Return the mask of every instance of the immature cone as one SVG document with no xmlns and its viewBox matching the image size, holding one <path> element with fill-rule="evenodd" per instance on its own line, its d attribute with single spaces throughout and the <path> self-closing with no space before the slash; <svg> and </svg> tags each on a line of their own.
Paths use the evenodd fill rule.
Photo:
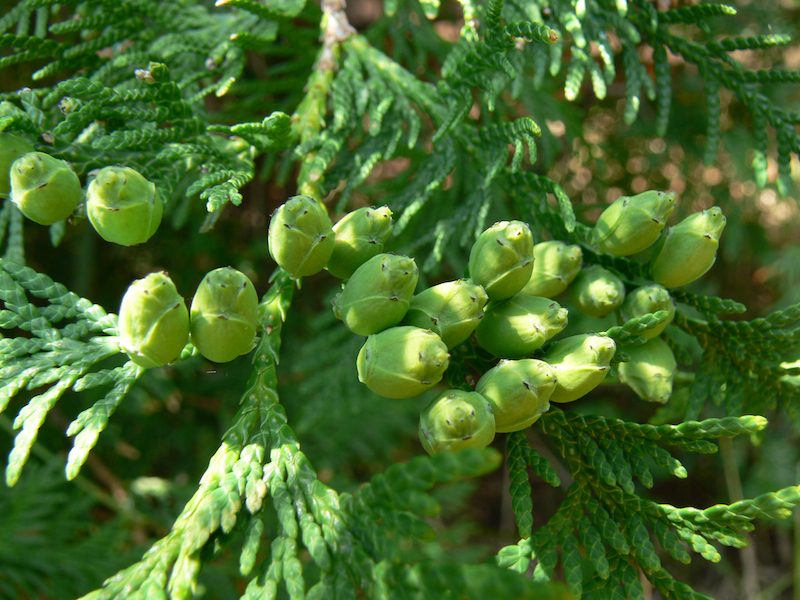
<svg viewBox="0 0 800 600">
<path fill-rule="evenodd" d="M 573 282 L 570 288 L 570 296 L 580 312 L 588 316 L 599 318 L 607 316 L 622 305 L 625 297 L 625 289 L 624 284 L 620 278 L 612 272 L 598 265 L 594 265 L 583 269 Z"/>
<path fill-rule="evenodd" d="M 97 232 L 104 240 L 124 246 L 129 246 L 144 243 L 155 233 L 160 224 L 163 211 L 162 201 L 156 193 L 155 184 L 150 182 L 135 170 L 125 167 L 104 167 L 99 172 L 87 189 L 87 211 L 89 219 Z"/>
<path fill-rule="evenodd" d="M 30 152 L 17 159 L 12 165 L 10 174 L 11 186 L 11 199 L 14 203 L 27 218 L 42 225 L 51 225 L 70 216 L 82 199 L 81 185 L 78 177 L 66 161 L 60 160 L 41 152 Z"/>
<path fill-rule="evenodd" d="M 6 132 L 0 132 L 0 198 L 7 198 L 10 193 L 10 172 L 12 164 L 21 156 L 27 153 L 33 152 L 34 148 L 28 142 L 21 138 Z"/>
<path fill-rule="evenodd" d="M 361 265 L 347 282 L 342 291 L 333 300 L 333 308 L 335 316 L 343 321 L 353 333 L 366 336 L 377 333 L 400 323 L 407 312 L 418 280 L 419 271 L 413 258 L 391 254 L 379 254 Z"/>
<path fill-rule="evenodd" d="M 676 311 L 676 302 L 663 286 L 657 284 L 653 284 L 637 288 L 628 294 L 618 312 L 618 321 L 622 324 L 631 319 L 641 317 L 646 314 L 662 311 L 667 311 L 669 315 L 666 320 L 655 327 L 644 331 L 641 335 L 648 339 L 653 339 L 659 335 L 673 319 Z"/>
<path fill-rule="evenodd" d="M 462 342 L 470 336 L 484 316 L 484 309 L 488 301 L 488 297 L 483 287 L 468 280 L 458 280 L 439 284 L 424 290 L 412 298 L 409 310 L 403 319 L 402 324 L 431 330 L 438 334 L 449 350 Z"/>
<path fill-rule="evenodd" d="M 421 413 L 419 428 L 419 438 L 426 451 L 431 455 L 446 451 L 454 452 L 467 448 L 484 448 L 492 442 L 495 436 L 495 420 L 491 403 L 479 393 L 453 389 L 444 392 L 431 402 Z"/>
<path fill-rule="evenodd" d="M 357 367 L 359 380 L 375 393 L 388 398 L 409 398 L 420 394 L 435 386 L 442 378 L 449 364 L 449 355 L 446 347 L 437 334 L 430 331 L 408 326 L 395 327 L 369 337 L 357 356 Z"/>
<path fill-rule="evenodd" d="M 720 236 L 726 224 L 726 219 L 720 208 L 716 206 L 689 216 L 678 224 L 668 229 L 656 250 L 650 263 L 651 273 L 655 281 L 667 288 L 673 288 L 688 284 L 705 274 L 715 262 Z"/>
<path fill-rule="evenodd" d="M 667 219 L 675 207 L 675 193 L 650 190 L 631 197 L 623 196 L 603 211 L 593 230 L 593 242 L 601 250 L 619 256 L 627 256 L 644 250 L 654 243 L 663 229 Z"/>
<path fill-rule="evenodd" d="M 313 198 L 301 195 L 293 197 L 275 211 L 270 221 L 268 243 L 270 254 L 279 266 L 295 278 L 312 275 L 322 270 L 328 262 L 333 252 L 335 241 L 330 219 L 324 207 Z"/>
<path fill-rule="evenodd" d="M 492 301 L 499 301 L 510 297 L 518 293 L 530 279 L 533 268 L 534 257 L 533 250 L 533 236 L 528 225 L 520 221 L 504 221 L 496 223 L 483 232 L 478 238 L 471 249 L 469 260 L 469 277 L 476 283 L 483 286 Z"/>
<path fill-rule="evenodd" d="M 258 323 L 258 297 L 253 284 L 247 276 L 232 267 L 217 268 L 206 274 L 197 289 L 191 305 L 191 340 L 193 344 L 204 357 L 214 362 L 222 363 L 229 362 L 253 349 L 256 340 L 256 331 Z"/>
<path fill-rule="evenodd" d="M 369 259 L 383 251 L 386 242 L 392 231 L 392 213 L 386 205 L 377 209 L 373 207 L 363 208 L 351 212 L 333 225 L 335 240 L 333 252 L 327 264 L 327 270 L 333 275 L 341 279 L 348 279 L 356 269 Z"/>
<path fill-rule="evenodd" d="M 560 241 L 547 241 L 539 243 L 534 246 L 534 264 L 532 274 L 529 280 L 519 293 L 528 295 L 552 298 L 565 291 L 581 270 L 582 260 L 582 251 L 578 245 L 569 245 Z"/>
<path fill-rule="evenodd" d="M 495 420 L 496 431 L 504 433 L 517 431 L 528 427 L 549 409 L 549 400 L 556 386 L 557 377 L 553 368 L 544 361 L 532 359 L 502 360 L 493 368 L 486 372 L 476 385 L 476 391 L 487 398 L 492 404 Z"/>
<path fill-rule="evenodd" d="M 641 398 L 651 402 L 666 403 L 672 392 L 674 375 L 677 365 L 673 352 L 665 341 L 660 338 L 653 338 L 643 345 L 637 346 L 628 346 L 624 349 L 630 356 L 630 361 L 618 363 L 619 379 L 629 386 Z"/>
<path fill-rule="evenodd" d="M 568 311 L 553 300 L 544 297 L 523 295 L 520 294 L 491 306 L 487 311 L 485 316 L 478 325 L 476 332 L 478 344 L 497 357 L 508 358 L 521 358 L 531 353 L 564 329 L 567 324 Z"/>
<path fill-rule="evenodd" d="M 606 375 L 617 346 L 612 338 L 590 334 L 582 334 L 565 338 L 554 343 L 543 356 L 543 360 L 550 364 L 554 368 L 558 381 L 555 389 L 550 397 L 551 402 L 571 402 L 582 397 L 599 385 Z"/>
<path fill-rule="evenodd" d="M 122 300 L 119 315 L 119 325 L 120 345 L 134 363 L 146 368 L 160 367 L 177 359 L 188 340 L 190 324 L 189 315 L 183 298 L 179 295 L 173 282 L 165 272 L 157 272 L 135 281 L 129 287 Z"/>
</svg>

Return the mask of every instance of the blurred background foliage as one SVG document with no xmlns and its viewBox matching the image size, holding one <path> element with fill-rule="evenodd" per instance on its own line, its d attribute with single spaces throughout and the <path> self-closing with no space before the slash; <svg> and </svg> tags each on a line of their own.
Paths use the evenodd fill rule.
<svg viewBox="0 0 800 600">
<path fill-rule="evenodd" d="M 122 403 L 76 482 L 64 483 L 63 464 L 71 443 L 63 433 L 72 416 L 94 403 L 93 391 L 67 395 L 49 415 L 34 448 L 34 457 L 16 488 L 0 487 L 0 597 L 12 598 L 22 588 L 29 598 L 72 598 L 88 592 L 166 533 L 193 490 L 232 417 L 250 369 L 248 358 L 217 366 L 197 357 L 169 368 L 148 371 Z M 535 89 L 532 76 L 523 78 L 518 100 L 505 93 L 496 109 L 515 116 L 532 115 L 544 128 L 533 170 L 557 181 L 571 198 L 580 219 L 589 224 L 617 197 L 654 188 L 674 190 L 680 202 L 672 221 L 715 204 L 722 207 L 728 220 L 716 266 L 693 289 L 745 303 L 750 311 L 738 318 L 751 319 L 800 300 L 800 171 L 794 163 L 791 196 L 776 192 L 777 162 L 770 156 L 768 187 L 758 188 L 752 173 L 753 119 L 724 89 L 721 96 L 723 141 L 715 163 L 704 164 L 706 112 L 702 80 L 695 68 L 672 56 L 673 104 L 666 136 L 653 138 L 654 102 L 643 102 L 635 124 L 624 122 L 625 84 L 620 73 L 603 100 L 596 99 L 587 80 L 573 103 L 564 99 L 563 74 Z M 324 482 L 341 491 L 351 491 L 390 464 L 423 453 L 416 434 L 419 410 L 431 399 L 427 396 L 402 402 L 382 400 L 357 384 L 354 364 L 360 341 L 336 322 L 329 307 L 337 282 L 325 272 L 304 280 L 287 323 L 280 370 L 281 398 L 304 450 Z M 27 263 L 113 312 L 130 280 L 167 265 L 179 290 L 189 290 L 212 268 L 229 264 L 247 273 L 262 294 L 274 265 L 266 251 L 268 215 L 295 192 L 280 159 L 261 163 L 261 177 L 244 187 L 242 206 L 226 206 L 211 234 L 199 233 L 206 211 L 196 202 L 179 234 L 167 225 L 142 249 L 102 244 L 86 220 L 69 229 L 58 250 L 53 248 L 45 228 L 27 227 Z M 767 436 L 723 443 L 720 455 L 681 455 L 690 477 L 680 481 L 663 474 L 648 495 L 676 506 L 704 506 L 751 497 L 800 482 L 800 425 L 775 412 Z M 666 558 L 675 577 L 718 599 L 800 599 L 800 514 L 791 522 L 756 522 L 749 550 L 720 547 L 722 562 L 681 565 Z M 457 483 L 437 490 L 446 510 L 431 523 L 440 535 L 436 542 L 407 550 L 476 563 L 517 538 L 505 474 L 501 470 L 481 480 Z M 299 99 L 316 41 L 319 7 L 311 5 L 293 22 L 299 37 L 278 39 L 287 49 L 299 40 L 309 45 L 309 55 L 268 61 L 256 52 L 248 52 L 245 76 L 226 100 L 207 96 L 207 110 L 224 124 L 263 118 L 263 109 L 292 111 Z M 459 3 L 445 2 L 436 21 L 428 23 L 415 0 L 405 3 L 394 18 L 385 18 L 379 0 L 350 0 L 347 10 L 351 23 L 420 78 L 439 72 L 439 57 L 457 37 L 462 23 Z M 709 20 L 710 31 L 683 25 L 683 35 L 706 40 L 728 35 L 786 34 L 800 40 L 799 0 L 738 0 L 738 16 Z M 639 401 L 627 387 L 608 384 L 569 409 L 639 422 L 670 422 L 675 412 Z M 238 575 L 233 547 L 202 572 L 203 598 L 237 599 L 247 581 Z M 571 477 L 542 439 L 531 433 L 532 446 L 555 465 L 563 484 L 558 490 L 534 479 L 535 526 L 544 524 L 563 499 Z M 748 68 L 800 68 L 800 43 L 786 47 L 734 54 Z M 378 165 L 350 202 L 355 205 L 380 202 L 382 185 L 403 173 L 403 157 Z M 763 87 L 779 106 L 798 107 L 800 88 L 791 84 Z M 4 72 L 0 92 L 20 89 L 29 79 L 31 66 Z M 249 81 L 276 77 L 273 95 L 266 100 L 247 93 Z M 449 255 L 439 278 L 459 277 L 467 256 Z M 0 455 L 7 456 L 12 443 L 10 418 L 0 414 Z M 482 107 L 477 103 L 470 117 L 480 122 Z M 652 72 L 646 44 L 640 55 Z M 26 398 L 16 398 L 9 413 L 23 405 Z M 502 449 L 505 435 L 493 443 Z"/>
</svg>

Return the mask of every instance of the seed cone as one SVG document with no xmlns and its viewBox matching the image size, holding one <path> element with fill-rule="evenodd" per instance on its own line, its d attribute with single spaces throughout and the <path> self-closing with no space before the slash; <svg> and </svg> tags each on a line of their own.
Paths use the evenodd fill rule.
<svg viewBox="0 0 800 600">
<path fill-rule="evenodd" d="M 446 451 L 454 452 L 467 448 L 484 448 L 492 442 L 495 436 L 495 421 L 491 403 L 480 394 L 456 389 L 445 391 L 435 399 L 422 411 L 419 426 L 419 438 L 426 451 L 431 455 Z"/>
<path fill-rule="evenodd" d="M 353 333 L 366 336 L 380 332 L 401 322 L 409 308 L 418 279 L 419 271 L 413 258 L 391 254 L 379 254 L 361 265 L 347 282 L 342 291 L 332 301 L 335 316 L 343 321 Z"/>
<path fill-rule="evenodd" d="M 476 283 L 483 286 L 492 302 L 509 298 L 519 292 L 530 279 L 533 268 L 533 236 L 528 225 L 520 221 L 502 221 L 494 224 L 480 235 L 471 249 L 469 260 L 469 271 L 471 279 Z"/>
<path fill-rule="evenodd" d="M 539 243 L 534 246 L 534 265 L 530 280 L 519 293 L 528 295 L 552 298 L 564 292 L 581 270 L 582 260 L 582 251 L 578 245 L 568 245 L 560 241 L 548 241 Z"/>
<path fill-rule="evenodd" d="M 667 288 L 674 288 L 691 283 L 706 273 L 714 264 L 721 234 L 726 224 L 726 219 L 720 208 L 716 206 L 689 216 L 678 224 L 668 229 L 666 235 L 662 237 L 650 263 L 651 273 L 655 281 Z"/>
<path fill-rule="evenodd" d="M 663 285 L 653 284 L 637 288 L 628 294 L 618 312 L 618 320 L 621 325 L 631 319 L 641 317 L 646 314 L 661 311 L 667 311 L 669 315 L 666 320 L 655 327 L 644 331 L 641 335 L 648 339 L 653 339 L 659 335 L 673 319 L 676 311 L 676 302 Z"/>
<path fill-rule="evenodd" d="M 625 350 L 631 357 L 630 361 L 619 363 L 618 368 L 620 380 L 629 386 L 641 398 L 651 402 L 666 403 L 672 392 L 674 375 L 677 365 L 673 352 L 664 340 L 657 337 L 640 346 L 627 346 Z"/>
<path fill-rule="evenodd" d="M 324 268 L 333 253 L 335 238 L 330 219 L 324 207 L 316 200 L 307 196 L 295 196 L 279 207 L 273 214 L 270 222 L 268 242 L 270 254 L 279 266 L 295 278 L 313 275 Z"/>
<path fill-rule="evenodd" d="M 377 209 L 373 207 L 363 208 L 351 212 L 333 225 L 335 240 L 333 252 L 327 264 L 327 270 L 333 275 L 341 279 L 348 279 L 358 267 L 374 256 L 383 252 L 384 246 L 392 231 L 392 213 L 386 205 Z"/>
<path fill-rule="evenodd" d="M 442 378 L 449 364 L 449 355 L 446 347 L 437 334 L 430 331 L 408 326 L 397 327 L 369 336 L 357 357 L 357 367 L 359 380 L 375 393 L 388 398 L 409 398 L 420 394 L 435 386 Z"/>
<path fill-rule="evenodd" d="M 163 211 L 163 204 L 156 192 L 155 184 L 150 182 L 134 169 L 123 167 L 104 167 L 99 172 L 87 189 L 87 213 L 92 224 L 100 236 L 107 241 L 125 246 L 129 246 L 144 243 L 155 233 L 160 224 Z"/>
<path fill-rule="evenodd" d="M 0 198 L 7 198 L 11 192 L 10 176 L 11 166 L 17 159 L 23 155 L 34 151 L 34 147 L 22 138 L 5 132 L 0 132 Z"/>
<path fill-rule="evenodd" d="M 497 432 L 514 432 L 528 427 L 549 409 L 549 399 L 556 386 L 556 375 L 554 369 L 544 361 L 532 359 L 502 360 L 496 366 L 485 373 L 476 386 L 476 391 L 486 397 L 492 404 Z"/>
<path fill-rule="evenodd" d="M 476 332 L 478 343 L 495 356 L 503 358 L 521 358 L 528 355 L 564 329 L 567 324 L 568 311 L 553 300 L 544 297 L 523 295 L 519 294 L 492 306 L 478 325 Z"/>
<path fill-rule="evenodd" d="M 135 281 L 130 285 L 123 298 L 119 314 L 119 325 L 120 345 L 135 364 L 148 368 L 159 367 L 177 359 L 188 340 L 190 323 L 189 315 L 183 298 L 179 295 L 173 282 L 165 272 L 157 272 Z"/>
<path fill-rule="evenodd" d="M 248 277 L 232 267 L 224 267 L 209 272 L 200 283 L 193 299 L 191 307 L 191 341 L 201 354 L 209 360 L 219 363 L 229 362 L 241 355 L 251 351 L 256 341 L 256 331 L 258 323 L 258 298 L 254 286 Z"/>
<path fill-rule="evenodd" d="M 617 346 L 611 338 L 590 334 L 582 334 L 565 338 L 554 343 L 543 356 L 543 360 L 550 364 L 554 368 L 558 381 L 555 389 L 550 397 L 551 402 L 571 402 L 582 397 L 599 385 L 606 375 Z"/>
<path fill-rule="evenodd" d="M 593 241 L 600 250 L 619 256 L 627 256 L 644 250 L 654 243 L 663 229 L 669 216 L 675 208 L 675 193 L 650 190 L 634 196 L 622 196 L 602 213 L 593 231 Z"/>
<path fill-rule="evenodd" d="M 621 279 L 612 272 L 598 265 L 593 265 L 583 269 L 573 282 L 570 288 L 570 296 L 580 312 L 590 317 L 601 318 L 607 316 L 622 305 L 625 297 L 625 288 Z"/>
<path fill-rule="evenodd" d="M 70 216 L 82 199 L 81 185 L 78 177 L 66 161 L 60 160 L 41 152 L 30 152 L 17 159 L 12 165 L 10 174 L 11 188 L 11 199 L 14 203 L 27 218 L 42 225 L 51 225 Z"/>
<path fill-rule="evenodd" d="M 456 280 L 439 284 L 424 290 L 412 298 L 409 309 L 402 322 L 403 324 L 431 330 L 438 334 L 449 350 L 462 342 L 471 335 L 484 315 L 484 309 L 489 299 L 483 287 L 468 280 Z"/>
</svg>

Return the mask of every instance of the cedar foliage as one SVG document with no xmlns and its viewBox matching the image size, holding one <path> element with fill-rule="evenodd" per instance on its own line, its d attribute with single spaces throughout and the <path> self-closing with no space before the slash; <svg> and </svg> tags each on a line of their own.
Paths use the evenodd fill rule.
<svg viewBox="0 0 800 600">
<path fill-rule="evenodd" d="M 199 0 L 20 0 L 0 17 L 0 72 L 27 67 L 29 86 L 0 97 L 0 131 L 14 132 L 55 157 L 68 160 L 82 178 L 104 165 L 120 164 L 137 169 L 156 185 L 167 206 L 166 236 L 218 236 L 220 215 L 241 206 L 249 182 L 260 179 L 325 201 L 333 214 L 364 204 L 387 204 L 396 216 L 393 250 L 417 256 L 428 281 L 463 272 L 467 248 L 492 219 L 512 216 L 529 222 L 537 235 L 582 245 L 586 263 L 611 267 L 630 283 L 649 278 L 641 263 L 592 251 L 582 207 L 536 165 L 543 134 L 536 107 L 561 88 L 567 102 L 593 96 L 602 101 L 620 81 L 624 87 L 624 122 L 634 124 L 646 103 L 654 105 L 649 135 L 669 135 L 673 94 L 671 55 L 699 68 L 707 118 L 704 161 L 713 165 L 722 139 L 720 94 L 732 94 L 752 122 L 753 175 L 760 186 L 768 185 L 768 154 L 776 152 L 779 194 L 791 192 L 791 155 L 800 152 L 800 113 L 774 101 L 770 85 L 798 83 L 800 73 L 776 68 L 746 70 L 731 52 L 790 44 L 787 34 L 709 36 L 711 25 L 737 14 L 731 5 L 701 4 L 661 10 L 648 0 L 460 1 L 464 22 L 455 44 L 442 39 L 434 27 L 440 0 L 386 0 L 384 17 L 361 34 L 349 25 L 340 0 L 218 0 L 216 7 Z M 720 437 L 755 436 L 767 426 L 765 416 L 800 418 L 800 388 L 790 379 L 798 370 L 780 366 L 800 348 L 800 303 L 745 322 L 723 318 L 746 311 L 738 301 L 687 291 L 675 292 L 680 309 L 668 336 L 686 374 L 671 408 L 674 424 L 648 424 L 551 408 L 533 427 L 558 453 L 574 479 L 556 512 L 536 529 L 532 478 L 562 485 L 550 462 L 533 448 L 525 431 L 507 435 L 505 457 L 495 448 L 411 459 L 394 464 L 362 486 L 339 491 L 321 481 L 302 447 L 322 457 L 330 450 L 370 457 L 369 432 L 358 426 L 364 419 L 389 439 L 409 435 L 414 407 L 393 415 L 354 381 L 355 345 L 324 304 L 302 299 L 316 292 L 277 269 L 260 304 L 262 333 L 244 372 L 248 380 L 218 446 L 196 488 L 165 536 L 84 598 L 191 598 L 197 593 L 201 570 L 219 554 L 236 548 L 240 573 L 249 580 L 241 598 L 534 598 L 642 598 L 639 570 L 666 600 L 707 597 L 670 575 L 670 561 L 720 560 L 720 546 L 744 547 L 754 519 L 786 518 L 800 501 L 800 488 L 788 487 L 728 505 L 677 508 L 647 495 L 655 477 L 689 475 L 678 456 L 716 453 Z M 65 431 L 73 440 L 65 465 L 67 479 L 78 479 L 90 453 L 137 386 L 170 386 L 127 360 L 118 343 L 113 301 L 106 308 L 25 263 L 30 225 L 8 199 L 0 211 L 0 293 L 5 308 L 0 313 L 0 412 L 19 400 L 6 472 L 7 485 L 17 485 L 48 413 L 74 393 L 85 402 Z M 488 474 L 506 460 L 519 539 L 483 563 L 416 559 L 407 545 L 436 538 L 429 519 L 442 511 L 433 486 Z M 468 373 L 489 368 L 486 358 L 470 344 L 453 351 L 450 383 L 464 387 Z M 0 585 L 6 593 L 36 593 L 35 575 L 0 565 Z M 621 347 L 642 342 L 645 318 L 607 329 Z M 49 227 L 53 247 L 86 215 Z M 279 395 L 285 389 L 305 402 L 290 420 Z M 310 322 L 282 348 L 294 312 Z M 266 261 L 264 237 L 242 262 Z M 189 344 L 173 369 L 199 361 Z M 280 375 L 302 374 L 297 384 L 279 385 Z M 116 255 L 133 266 L 135 252 Z"/>
</svg>

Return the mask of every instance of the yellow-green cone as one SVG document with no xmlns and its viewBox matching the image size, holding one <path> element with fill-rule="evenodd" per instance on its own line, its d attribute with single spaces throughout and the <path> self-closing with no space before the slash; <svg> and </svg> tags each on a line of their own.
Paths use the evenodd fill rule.
<svg viewBox="0 0 800 600">
<path fill-rule="evenodd" d="M 353 333 L 366 336 L 377 333 L 400 323 L 408 311 L 419 276 L 418 268 L 413 258 L 391 254 L 379 254 L 361 265 L 347 282 L 342 291 L 332 301 L 335 316 L 343 321 Z"/>
<path fill-rule="evenodd" d="M 667 343 L 660 338 L 653 338 L 643 345 L 637 346 L 628 346 L 624 349 L 630 356 L 630 361 L 619 363 L 618 368 L 620 381 L 628 385 L 641 398 L 651 402 L 666 403 L 672 392 L 674 375 L 677 365 L 674 355 Z"/>
<path fill-rule="evenodd" d="M 328 262 L 333 252 L 335 241 L 330 219 L 324 207 L 316 199 L 306 196 L 294 196 L 274 212 L 270 221 L 268 243 L 270 254 L 279 266 L 295 278 L 312 275 L 322 270 Z"/>
<path fill-rule="evenodd" d="M 191 340 L 193 344 L 204 357 L 214 362 L 223 363 L 231 361 L 243 354 L 250 352 L 256 341 L 256 331 L 258 323 L 258 296 L 252 283 L 246 275 L 231 267 L 224 267 L 209 272 L 203 279 L 197 289 L 191 305 Z"/>
<path fill-rule="evenodd" d="M 468 280 L 458 280 L 439 284 L 424 290 L 412 298 L 410 307 L 401 324 L 432 330 L 438 334 L 449 350 L 464 341 L 473 333 L 484 315 L 484 309 L 488 301 L 488 297 L 483 287 Z"/>
<path fill-rule="evenodd" d="M 549 409 L 549 399 L 556 386 L 556 375 L 554 369 L 544 361 L 532 359 L 502 360 L 496 366 L 485 373 L 476 386 L 476 391 L 488 399 L 492 404 L 497 432 L 514 432 L 528 427 Z"/>
<path fill-rule="evenodd" d="M 491 403 L 480 394 L 456 389 L 445 391 L 430 403 L 421 413 L 419 428 L 419 438 L 424 448 L 431 456 L 444 451 L 454 452 L 467 448 L 484 448 L 492 442 L 495 436 L 495 422 Z"/>
<path fill-rule="evenodd" d="M 471 249 L 469 260 L 469 277 L 476 283 L 483 286 L 492 302 L 509 298 L 519 292 L 530 279 L 533 268 L 533 236 L 529 226 L 522 221 L 502 221 L 494 224 L 480 235 Z"/>
<path fill-rule="evenodd" d="M 721 234 L 726 224 L 726 219 L 720 208 L 716 206 L 689 216 L 678 224 L 668 229 L 657 247 L 650 264 L 651 273 L 655 281 L 667 288 L 679 287 L 694 281 L 706 273 L 714 264 Z"/>
<path fill-rule="evenodd" d="M 120 308 L 118 326 L 121 346 L 135 364 L 148 368 L 160 367 L 176 359 L 188 341 L 190 326 L 189 314 L 183 298 L 179 295 L 173 282 L 165 272 L 157 272 L 135 281 L 130 285 L 123 298 Z"/>
<path fill-rule="evenodd" d="M 570 288 L 570 296 L 579 311 L 588 316 L 599 318 L 605 317 L 621 306 L 625 298 L 625 286 L 621 279 L 611 271 L 598 265 L 593 265 L 583 269 L 573 282 Z"/>
<path fill-rule="evenodd" d="M 124 246 L 129 246 L 144 243 L 155 233 L 160 224 L 163 211 L 162 201 L 156 193 L 155 184 L 150 182 L 134 169 L 123 167 L 104 167 L 99 172 L 87 189 L 87 214 L 94 228 L 104 240 Z"/>
<path fill-rule="evenodd" d="M 11 188 L 11 199 L 14 203 L 27 218 L 42 225 L 51 225 L 70 216 L 81 201 L 83 197 L 79 178 L 66 161 L 60 160 L 41 152 L 30 152 L 17 159 L 12 165 L 10 174 Z"/>
<path fill-rule="evenodd" d="M 22 138 L 5 132 L 0 132 L 0 198 L 5 198 L 9 197 L 11 188 L 10 179 L 10 172 L 12 164 L 23 155 L 34 151 L 34 147 Z"/>
<path fill-rule="evenodd" d="M 478 342 L 482 347 L 497 357 L 506 358 L 521 358 L 530 354 L 564 329 L 567 324 L 568 311 L 549 298 L 520 294 L 493 305 L 487 310 L 486 314 L 477 327 L 476 334 Z"/>
<path fill-rule="evenodd" d="M 675 206 L 675 193 L 650 190 L 634 196 L 623 196 L 603 211 L 593 230 L 592 241 L 600 250 L 619 256 L 627 256 L 645 250 L 657 240 Z"/>
<path fill-rule="evenodd" d="M 431 331 L 409 326 L 395 327 L 369 337 L 357 356 L 357 367 L 359 380 L 375 393 L 388 398 L 407 398 L 419 395 L 435 386 L 442 378 L 449 365 L 449 355 L 446 347 L 439 337 Z"/>
<path fill-rule="evenodd" d="M 531 278 L 519 293 L 529 295 L 553 298 L 565 291 L 581 270 L 582 260 L 582 251 L 578 245 L 569 245 L 560 241 L 547 241 L 539 243 L 534 246 L 534 264 Z"/>
<path fill-rule="evenodd" d="M 543 359 L 554 368 L 558 381 L 555 389 L 550 397 L 550 402 L 566 403 L 579 399 L 598 386 L 605 377 L 610 367 L 610 362 L 615 353 L 616 345 L 612 338 L 590 334 L 580 334 L 557 341 L 544 354 Z"/>
<path fill-rule="evenodd" d="M 335 237 L 334 249 L 326 267 L 331 274 L 341 279 L 348 279 L 358 267 L 374 256 L 383 252 L 384 246 L 392 231 L 392 213 L 387 206 L 378 208 L 370 207 L 358 209 L 347 214 L 333 226 Z"/>
<path fill-rule="evenodd" d="M 676 311 L 676 302 L 663 285 L 653 284 L 637 288 L 628 294 L 618 312 L 618 320 L 621 325 L 633 318 L 639 318 L 646 314 L 661 311 L 666 311 L 670 314 L 665 321 L 641 334 L 644 338 L 653 339 L 659 335 L 673 319 Z"/>
</svg>

